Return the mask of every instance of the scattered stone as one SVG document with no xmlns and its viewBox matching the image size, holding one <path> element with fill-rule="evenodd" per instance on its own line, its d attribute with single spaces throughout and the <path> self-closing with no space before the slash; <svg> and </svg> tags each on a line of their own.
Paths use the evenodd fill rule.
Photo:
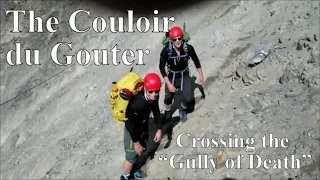
<svg viewBox="0 0 320 180">
<path fill-rule="evenodd" d="M 225 71 L 224 72 L 223 77 L 227 79 L 227 78 L 231 78 L 233 75 L 233 71 L 227 71 L 229 70 Z"/>
<path fill-rule="evenodd" d="M 297 44 L 296 50 L 299 50 L 297 51 L 302 50 L 302 47 L 299 41 Z"/>
<path fill-rule="evenodd" d="M 279 82 L 282 84 L 288 83 L 292 78 L 292 74 L 288 68 L 286 68 L 282 76 L 280 77 Z"/>
<path fill-rule="evenodd" d="M 305 40 L 309 42 L 311 42 L 311 39 L 308 37 L 306 37 L 302 40 Z"/>
<path fill-rule="evenodd" d="M 256 71 L 250 70 L 251 71 L 247 71 L 245 74 L 245 76 L 251 83 L 252 81 L 251 85 L 252 84 L 256 81 L 256 76 L 255 78 L 256 74 Z"/>
<path fill-rule="evenodd" d="M 262 72 L 262 68 L 258 67 L 252 68 L 245 66 L 239 66 L 234 73 L 231 84 L 231 89 L 233 90 L 239 87 L 244 88 L 242 87 L 253 85 L 257 83 L 259 81 L 263 81 L 264 77 Z"/>
<path fill-rule="evenodd" d="M 282 44 L 282 41 L 280 37 L 278 39 L 278 43 L 281 44 Z"/>
<path fill-rule="evenodd" d="M 315 52 L 311 51 L 310 55 L 311 53 L 310 59 L 306 62 L 309 64 L 315 63 L 316 61 L 316 56 L 317 56 Z"/>
<path fill-rule="evenodd" d="M 256 70 L 256 78 L 261 81 L 263 81 L 264 77 L 263 75 L 262 68 L 257 67 Z"/>
<path fill-rule="evenodd" d="M 208 109 L 204 107 L 202 107 L 198 110 L 197 114 L 201 117 L 204 117 L 208 115 Z"/>
<path fill-rule="evenodd" d="M 301 93 L 299 92 L 289 92 L 285 94 L 285 96 L 286 98 L 295 97 L 299 95 Z"/>
<path fill-rule="evenodd" d="M 317 38 L 316 34 L 314 34 L 313 39 L 314 37 L 314 41 L 318 41 Z"/>
<path fill-rule="evenodd" d="M 238 88 L 239 86 L 239 81 L 235 80 L 233 80 L 231 84 L 231 89 L 234 90 Z"/>
<path fill-rule="evenodd" d="M 308 132 L 308 136 L 314 139 L 319 139 L 320 138 L 320 134 L 318 130 L 314 129 L 313 129 Z"/>
<path fill-rule="evenodd" d="M 246 112 L 251 111 L 255 108 L 254 107 L 252 103 L 248 97 L 241 97 L 239 104 L 237 108 L 240 112 Z"/>
<path fill-rule="evenodd" d="M 217 156 L 218 156 L 217 168 L 219 169 L 225 167 L 225 162 L 227 161 L 228 157 L 227 153 L 225 149 L 219 149 Z"/>
<path fill-rule="evenodd" d="M 274 15 L 275 13 L 275 11 L 270 11 L 270 17 Z"/>
<path fill-rule="evenodd" d="M 293 177 L 295 178 L 288 178 L 288 180 L 298 180 L 299 179 L 298 176 Z"/>
<path fill-rule="evenodd" d="M 251 112 L 252 114 L 256 114 L 262 111 L 262 108 L 255 108 L 257 109 L 253 109 Z"/>
<path fill-rule="evenodd" d="M 245 72 L 245 67 L 241 66 L 237 68 L 236 73 L 236 77 L 240 79 L 240 77 L 241 79 L 244 74 Z"/>
</svg>

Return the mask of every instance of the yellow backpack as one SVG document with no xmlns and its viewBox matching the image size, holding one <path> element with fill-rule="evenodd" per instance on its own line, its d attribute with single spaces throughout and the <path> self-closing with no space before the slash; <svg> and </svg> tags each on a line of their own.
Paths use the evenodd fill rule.
<svg viewBox="0 0 320 180">
<path fill-rule="evenodd" d="M 132 72 L 132 67 L 129 72 L 125 75 L 118 81 L 112 83 L 112 88 L 109 102 L 112 107 L 112 115 L 114 119 L 121 122 L 126 122 L 124 121 L 128 120 L 126 116 L 126 109 L 128 105 L 130 98 L 135 95 L 143 89 L 143 79 L 136 73 Z"/>
</svg>

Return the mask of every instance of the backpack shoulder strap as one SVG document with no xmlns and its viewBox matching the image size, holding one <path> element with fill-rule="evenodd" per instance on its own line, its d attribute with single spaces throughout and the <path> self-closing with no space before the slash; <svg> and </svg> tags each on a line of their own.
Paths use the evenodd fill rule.
<svg viewBox="0 0 320 180">
<path fill-rule="evenodd" d="M 188 54 L 188 47 L 187 42 L 184 41 L 183 43 L 183 47 L 184 51 L 186 54 L 187 56 Z"/>
<path fill-rule="evenodd" d="M 173 49 L 172 44 L 172 42 L 170 41 L 166 44 L 168 53 L 168 59 L 170 59 L 172 54 Z M 188 54 L 188 47 L 187 42 L 183 41 L 183 46 L 182 44 L 185 54 L 186 52 L 186 56 L 190 56 Z"/>
<path fill-rule="evenodd" d="M 169 59 L 171 57 L 172 51 L 172 43 L 170 40 L 167 45 L 168 55 Z"/>
</svg>

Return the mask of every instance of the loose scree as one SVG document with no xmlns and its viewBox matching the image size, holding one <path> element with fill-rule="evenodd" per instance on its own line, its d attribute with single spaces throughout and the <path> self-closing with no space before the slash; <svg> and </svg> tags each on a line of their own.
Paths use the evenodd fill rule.
<svg viewBox="0 0 320 180">
<path fill-rule="evenodd" d="M 128 29 L 125 29 L 124 17 L 108 17 L 108 19 L 99 16 L 92 18 L 90 10 L 77 10 L 70 15 L 68 22 L 69 27 L 76 33 L 85 33 L 93 30 L 96 33 L 102 33 L 108 30 L 113 33 L 132 33 L 136 32 L 145 33 L 149 31 L 152 23 L 152 32 L 157 33 L 168 32 L 169 27 L 169 23 L 175 21 L 175 17 L 162 17 L 163 28 L 162 32 L 159 27 L 160 21 L 158 17 L 152 17 L 152 21 L 145 17 L 141 17 L 136 20 L 134 18 L 133 10 L 127 10 L 127 21 Z M 88 65 L 92 60 L 95 65 L 112 65 L 116 66 L 122 63 L 129 66 L 136 62 L 136 65 L 144 65 L 144 56 L 150 54 L 150 49 L 137 49 L 133 50 L 129 49 L 122 51 L 121 56 L 121 62 L 117 58 L 118 54 L 121 50 L 116 43 L 111 50 L 105 49 L 93 49 L 90 51 L 85 49 L 81 49 L 76 52 L 72 52 L 74 45 L 72 42 L 59 42 L 52 47 L 51 48 L 51 58 L 53 62 L 59 65 L 70 65 L 75 61 L 81 65 Z M 40 17 L 35 17 L 35 12 L 31 10 L 30 11 L 16 10 L 7 10 L 5 15 L 13 15 L 13 30 L 9 31 L 15 33 L 21 33 L 22 31 L 20 25 L 21 20 L 28 17 L 28 33 L 44 33 L 44 20 Z M 7 52 L 7 61 L 10 66 L 19 65 L 23 64 L 21 53 L 25 52 L 25 63 L 28 65 L 40 65 L 40 53 L 40 49 L 21 49 L 22 46 L 20 42 L 15 42 L 15 49 L 12 49 Z M 58 31 L 59 20 L 55 17 L 50 17 L 45 21 L 46 26 L 45 27 L 48 32 L 55 33 Z M 71 54 L 64 54 L 64 63 L 58 60 L 58 54 L 60 54 L 59 48 L 68 48 L 71 50 Z M 92 21 L 92 27 L 80 28 L 80 24 L 84 21 Z M 87 19 L 75 20 L 80 16 L 86 15 Z M 154 10 L 154 15 L 158 15 L 160 11 Z M 137 55 L 137 58 L 130 61 L 127 57 L 133 57 L 134 59 Z M 109 53 L 112 54 L 112 60 L 108 59 Z"/>
<path fill-rule="evenodd" d="M 158 159 L 161 161 L 168 161 L 170 166 L 174 169 L 208 169 L 211 174 L 215 168 L 216 170 L 221 163 L 228 169 L 256 169 L 260 168 L 269 169 L 299 169 L 301 166 L 301 159 L 311 159 L 311 154 L 306 154 L 300 155 L 290 154 L 283 156 L 274 158 L 267 156 L 263 156 L 255 153 L 256 149 L 255 145 L 257 145 L 256 139 L 252 137 L 247 138 L 237 137 L 233 137 L 231 133 L 226 137 L 215 137 L 211 138 L 203 137 L 192 137 L 190 133 L 183 133 L 178 135 L 176 139 L 177 145 L 181 148 L 228 148 L 245 148 L 246 154 L 239 154 L 234 157 L 230 157 L 227 159 L 221 158 L 214 154 L 196 154 L 188 157 L 183 154 L 175 154 L 169 157 L 166 155 L 160 155 Z M 289 142 L 288 138 L 278 138 L 271 134 L 262 136 L 260 148 L 286 148 L 289 146 Z"/>
</svg>

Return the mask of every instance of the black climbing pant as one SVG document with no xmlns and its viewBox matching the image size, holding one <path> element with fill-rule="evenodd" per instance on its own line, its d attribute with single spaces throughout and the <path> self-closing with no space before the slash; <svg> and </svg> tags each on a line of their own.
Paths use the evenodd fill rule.
<svg viewBox="0 0 320 180">
<path fill-rule="evenodd" d="M 194 96 L 192 88 L 192 83 L 191 78 L 189 74 L 189 72 L 183 74 L 183 79 L 181 74 L 176 74 L 175 79 L 174 77 L 174 82 L 172 82 L 173 78 L 173 74 L 171 73 L 168 74 L 168 77 L 170 81 L 175 87 L 177 89 L 182 89 L 182 95 L 183 97 L 182 102 L 184 107 L 188 107 L 190 103 L 192 103 Z M 164 104 L 166 105 L 170 105 L 172 104 L 175 93 L 176 92 L 170 92 L 166 84 L 165 87 L 165 95 Z M 183 81 L 183 82 L 180 81 L 184 80 Z"/>
<path fill-rule="evenodd" d="M 143 166 L 145 165 L 149 157 L 150 158 L 152 159 L 154 156 L 156 151 L 160 144 L 160 142 L 154 142 L 154 138 L 157 131 L 156 127 L 153 122 L 153 119 L 151 119 L 149 125 L 149 135 L 145 145 L 145 151 L 140 155 L 142 156 L 138 156 L 136 161 L 133 165 L 132 172 L 131 170 L 131 175 L 133 178 L 133 173 L 138 170 Z M 169 141 L 173 140 L 172 139 L 173 126 L 173 122 L 171 121 L 170 121 L 163 124 L 162 125 L 162 135 L 164 135 L 166 134 Z"/>
</svg>

